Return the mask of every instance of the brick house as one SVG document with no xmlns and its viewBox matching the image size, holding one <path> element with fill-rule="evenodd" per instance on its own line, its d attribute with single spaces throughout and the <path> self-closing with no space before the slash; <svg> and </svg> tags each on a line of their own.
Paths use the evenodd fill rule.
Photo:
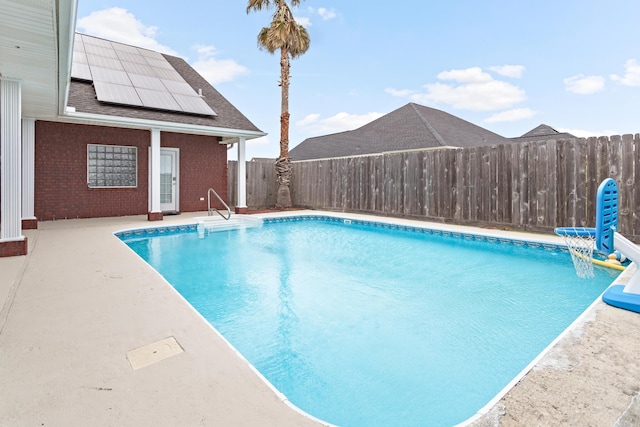
<svg viewBox="0 0 640 427">
<path fill-rule="evenodd" d="M 10 0 L 0 6 L 0 44 L 14 46 L 13 50 L 0 50 L 0 256 L 22 255 L 27 253 L 27 241 L 21 229 L 36 228 L 38 220 L 48 220 L 146 214 L 149 220 L 161 220 L 164 214 L 207 210 L 207 190 L 212 187 L 227 201 L 227 149 L 237 145 L 238 159 L 244 160 L 245 141 L 265 135 L 181 58 L 75 33 L 75 0 L 44 2 Z M 238 213 L 246 209 L 245 171 L 238 170 Z"/>
</svg>

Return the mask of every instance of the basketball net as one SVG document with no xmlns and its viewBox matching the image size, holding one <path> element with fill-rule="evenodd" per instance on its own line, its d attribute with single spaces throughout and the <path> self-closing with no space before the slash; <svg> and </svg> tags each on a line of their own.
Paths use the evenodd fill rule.
<svg viewBox="0 0 640 427">
<path fill-rule="evenodd" d="M 585 228 L 579 227 L 567 227 L 554 230 L 556 234 L 562 237 L 569 251 L 578 277 L 581 278 L 594 278 L 593 257 L 593 251 L 595 247 L 595 242 L 596 238 L 595 233 Z"/>
</svg>

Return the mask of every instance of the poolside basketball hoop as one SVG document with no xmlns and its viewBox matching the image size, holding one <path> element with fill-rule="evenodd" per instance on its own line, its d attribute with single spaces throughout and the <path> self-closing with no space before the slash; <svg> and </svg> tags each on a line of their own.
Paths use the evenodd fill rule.
<svg viewBox="0 0 640 427">
<path fill-rule="evenodd" d="M 562 237 L 567 247 L 574 265 L 578 278 L 594 278 L 593 259 L 593 252 L 595 247 L 596 237 L 596 229 L 583 227 L 563 227 L 554 229 L 555 233 Z"/>
<path fill-rule="evenodd" d="M 576 227 L 562 227 L 554 229 L 555 233 L 563 238 L 571 256 L 578 278 L 594 278 L 593 259 L 593 253 L 594 249 L 606 255 L 614 253 L 614 237 L 618 224 L 618 191 L 616 182 L 609 177 L 603 181 L 598 188 L 596 196 L 596 228 Z"/>
<path fill-rule="evenodd" d="M 596 221 L 595 228 L 573 227 L 561 227 L 554 230 L 556 234 L 562 236 L 567 246 L 578 276 L 582 278 L 594 277 L 593 260 L 593 249 L 608 257 L 617 252 L 633 262 L 635 268 L 625 279 L 626 284 L 613 284 L 602 294 L 602 300 L 612 306 L 640 313 L 640 247 L 622 235 L 618 231 L 618 218 L 619 196 L 617 184 L 612 178 L 607 178 L 599 185 L 596 196 Z"/>
</svg>

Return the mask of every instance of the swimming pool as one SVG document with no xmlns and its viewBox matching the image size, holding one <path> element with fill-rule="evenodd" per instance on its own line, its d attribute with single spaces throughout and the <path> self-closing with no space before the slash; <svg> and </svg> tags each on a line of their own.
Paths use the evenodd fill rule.
<svg viewBox="0 0 640 427">
<path fill-rule="evenodd" d="M 346 222 L 339 218 L 306 216 L 268 221 L 261 228 L 218 232 L 201 239 L 192 227 L 120 233 L 120 237 L 159 272 L 292 403 L 316 417 L 346 427 L 385 425 L 452 425 L 467 419 L 485 405 L 602 293 L 615 276 L 599 270 L 595 280 L 577 280 L 568 254 L 556 246 L 465 234 L 358 221 Z"/>
</svg>

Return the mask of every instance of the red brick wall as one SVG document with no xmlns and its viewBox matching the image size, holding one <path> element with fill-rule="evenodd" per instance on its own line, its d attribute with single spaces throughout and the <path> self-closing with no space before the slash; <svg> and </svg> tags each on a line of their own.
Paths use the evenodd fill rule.
<svg viewBox="0 0 640 427">
<path fill-rule="evenodd" d="M 148 213 L 148 153 L 150 142 L 150 131 L 41 121 L 36 121 L 35 163 L 35 215 L 40 220 L 118 216 L 144 214 Z M 227 202 L 227 146 L 219 144 L 216 137 L 168 133 L 162 132 L 161 137 L 161 146 L 179 148 L 180 212 L 207 211 L 207 189 L 213 186 L 223 199 Z M 91 189 L 87 185 L 87 144 L 96 144 L 134 146 L 138 147 L 138 188 Z"/>
<path fill-rule="evenodd" d="M 28 251 L 28 240 L 26 237 L 22 240 L 16 241 L 12 241 L 0 242 L 0 257 L 8 257 L 26 255 Z"/>
<path fill-rule="evenodd" d="M 150 143 L 150 131 L 41 121 L 37 121 L 35 132 L 35 215 L 40 220 L 117 216 L 140 214 L 146 214 L 148 210 L 148 147 Z M 89 188 L 87 184 L 87 144 L 96 144 L 134 146 L 138 147 L 138 179 L 137 188 Z"/>
<path fill-rule="evenodd" d="M 180 175 L 179 180 L 180 187 L 179 202 L 179 210 L 183 212 L 207 211 L 207 192 L 209 188 L 213 187 L 226 203 L 228 201 L 227 186 L 227 146 L 219 144 L 217 137 L 162 132 L 161 137 L 161 147 L 179 148 L 179 171 Z M 218 208 L 223 207 L 216 199 L 212 197 L 212 205 Z M 199 200 L 203 197 L 204 201 Z"/>
</svg>

